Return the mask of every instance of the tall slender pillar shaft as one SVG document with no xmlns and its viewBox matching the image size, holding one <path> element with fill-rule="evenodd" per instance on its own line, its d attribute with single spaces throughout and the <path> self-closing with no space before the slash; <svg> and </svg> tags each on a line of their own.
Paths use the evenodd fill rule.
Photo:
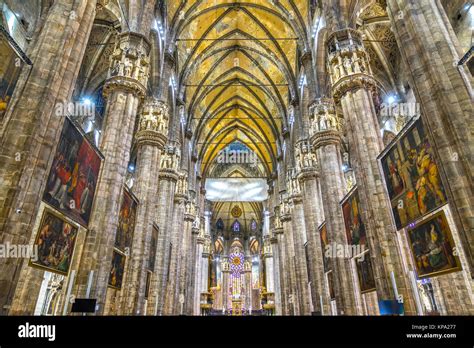
<svg viewBox="0 0 474 348">
<path fill-rule="evenodd" d="M 147 74 L 135 76 L 134 71 L 138 69 L 145 69 L 148 65 L 148 56 L 150 49 L 150 44 L 142 34 L 128 32 L 121 34 L 118 40 L 112 57 L 109 77 L 104 86 L 104 95 L 107 100 L 105 115 L 105 122 L 101 140 L 100 149 L 104 157 L 101 176 L 98 181 L 92 216 L 79 269 L 79 274 L 77 282 L 79 296 L 84 295 L 86 291 L 89 272 L 94 271 L 95 276 L 90 296 L 97 299 L 99 307 L 97 314 L 102 314 L 106 310 L 105 303 L 116 232 L 118 227 L 120 205 L 123 194 L 123 188 L 129 160 L 135 121 L 140 101 L 144 98 L 146 91 Z M 127 59 L 126 55 L 129 50 L 135 50 L 140 53 L 136 55 L 132 63 L 136 69 L 116 70 L 115 66 L 120 66 L 121 62 Z"/>
<path fill-rule="evenodd" d="M 341 138 L 339 122 L 336 116 L 333 104 L 328 100 L 321 100 L 311 106 L 313 111 L 312 116 L 312 124 L 311 133 L 313 146 L 317 154 L 322 179 L 321 184 L 321 193 L 324 203 L 324 214 L 326 222 L 329 243 L 343 246 L 347 245 L 345 229 L 342 212 L 339 202 L 345 196 L 345 187 L 342 169 L 341 152 Z M 333 255 L 330 259 L 331 268 L 334 273 L 336 302 L 337 306 L 338 314 L 352 315 L 355 314 L 355 305 L 354 292 L 349 259 Z"/>
<path fill-rule="evenodd" d="M 155 212 L 158 202 L 157 195 L 160 165 L 161 152 L 166 141 L 166 136 L 168 128 L 168 107 L 163 103 L 152 98 L 145 101 L 140 117 L 138 130 L 136 136 L 137 149 L 136 172 L 136 179 L 133 190 L 139 201 L 131 254 L 131 259 L 126 284 L 128 284 L 125 295 L 124 314 L 144 314 L 145 294 L 147 270 L 151 252 L 155 254 L 156 250 L 150 250 L 150 246 L 155 218 Z"/>
<path fill-rule="evenodd" d="M 326 312 L 328 308 L 321 308 L 321 298 L 323 302 L 328 307 L 327 297 L 322 295 L 325 293 L 324 288 L 324 274 L 321 241 L 318 231 L 318 227 L 324 220 L 319 208 L 323 205 L 320 196 L 317 178 L 318 174 L 314 166 L 316 165 L 315 161 L 306 160 L 306 163 L 311 166 L 304 166 L 299 175 L 299 179 L 301 183 L 302 192 L 304 204 L 303 204 L 307 236 L 307 246 L 309 265 L 308 264 L 311 286 L 311 294 L 314 311 L 319 313 Z"/>
<path fill-rule="evenodd" d="M 391 210 L 380 175 L 377 158 L 383 149 L 383 144 L 372 95 L 373 91 L 376 87 L 360 33 L 351 29 L 344 29 L 332 33 L 328 39 L 328 59 L 331 72 L 332 89 L 335 100 L 341 104 L 346 123 L 347 134 L 352 162 L 358 187 L 362 213 L 362 218 L 366 226 L 368 243 L 371 254 L 378 298 L 383 299 L 395 299 L 395 292 L 391 284 L 391 273 L 396 277 L 398 293 L 403 295 L 406 313 L 415 313 L 414 303 L 412 293 L 409 288 L 409 281 L 403 269 L 397 239 L 396 230 L 392 221 Z M 339 63 L 344 61 L 343 66 Z"/>
</svg>

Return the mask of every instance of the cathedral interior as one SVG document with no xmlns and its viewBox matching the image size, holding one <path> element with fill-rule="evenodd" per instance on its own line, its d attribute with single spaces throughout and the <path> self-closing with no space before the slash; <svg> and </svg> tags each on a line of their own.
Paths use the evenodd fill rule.
<svg viewBox="0 0 474 348">
<path fill-rule="evenodd" d="M 474 315 L 474 281 L 473 98 L 473 51 L 474 3 L 464 0 L 40 0 L 0 0 L 0 315 L 69 315 L 200 316 L 282 316 Z M 80 309 L 80 303 L 92 304 L 93 310 Z"/>
</svg>

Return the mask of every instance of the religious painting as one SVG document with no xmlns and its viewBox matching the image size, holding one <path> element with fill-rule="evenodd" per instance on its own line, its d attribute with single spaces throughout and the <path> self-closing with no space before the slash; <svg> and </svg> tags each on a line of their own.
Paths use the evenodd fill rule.
<svg viewBox="0 0 474 348">
<path fill-rule="evenodd" d="M 326 223 L 325 222 L 319 227 L 319 231 L 321 242 L 321 244 L 323 256 L 323 261 L 324 271 L 326 272 L 330 270 L 330 266 L 329 259 L 326 255 L 326 251 L 329 246 L 329 241 L 327 231 Z"/>
<path fill-rule="evenodd" d="M 34 245 L 37 249 L 37 259 L 30 259 L 30 266 L 36 266 L 57 274 L 66 275 L 68 274 L 74 250 L 78 229 L 74 226 L 66 221 L 62 218 L 48 209 L 46 209 L 43 214 Z"/>
<path fill-rule="evenodd" d="M 130 248 L 132 244 L 136 217 L 137 203 L 133 196 L 129 193 L 127 189 L 124 189 L 122 201 L 119 214 L 119 222 L 116 234 L 115 247 L 123 252 L 127 252 Z"/>
<path fill-rule="evenodd" d="M 59 142 L 48 177 L 45 191 L 43 195 L 43 200 L 69 217 L 82 225 L 87 226 L 89 222 L 94 197 L 101 163 L 101 158 L 88 141 L 74 125 L 69 119 L 66 118 Z"/>
<path fill-rule="evenodd" d="M 0 121 L 4 118 L 14 90 L 18 80 L 21 68 L 24 63 L 23 61 L 14 49 L 11 42 L 7 37 L 5 33 L 0 32 Z"/>
<path fill-rule="evenodd" d="M 429 141 L 421 120 L 417 119 L 404 133 L 403 132 L 381 158 L 381 165 L 397 228 L 401 229 L 418 218 L 434 210 L 447 202 L 446 195 L 439 174 L 439 169 L 435 160 L 434 151 Z"/>
<path fill-rule="evenodd" d="M 419 278 L 431 277 L 447 273 L 459 271 L 462 269 L 459 259 L 456 255 L 455 250 L 455 246 L 450 228 L 446 218 L 445 213 L 441 211 L 407 232 L 409 243 L 417 273 Z"/>
<path fill-rule="evenodd" d="M 344 200 L 341 203 L 342 207 L 346 233 L 348 244 L 353 245 L 359 245 L 361 246 L 366 245 L 367 242 L 365 226 L 362 220 L 361 215 L 360 202 L 357 187 L 351 190 Z"/>
<path fill-rule="evenodd" d="M 110 268 L 108 285 L 113 288 L 117 289 L 121 289 L 122 285 L 125 267 L 126 256 L 122 253 L 114 249 L 113 253 L 111 269 Z"/>
<path fill-rule="evenodd" d="M 150 246 L 150 254 L 148 264 L 148 270 L 153 271 L 155 267 L 156 259 L 156 255 L 158 240 L 159 228 L 155 225 L 153 225 L 151 237 Z"/>
<path fill-rule="evenodd" d="M 332 271 L 328 272 L 327 275 L 328 287 L 330 298 L 330 300 L 335 300 L 336 298 L 335 294 L 334 279 L 334 275 Z"/>
<path fill-rule="evenodd" d="M 370 292 L 376 290 L 375 283 L 375 279 L 372 266 L 369 252 L 367 252 L 360 257 L 355 259 L 356 266 L 360 289 L 361 293 Z"/>
</svg>

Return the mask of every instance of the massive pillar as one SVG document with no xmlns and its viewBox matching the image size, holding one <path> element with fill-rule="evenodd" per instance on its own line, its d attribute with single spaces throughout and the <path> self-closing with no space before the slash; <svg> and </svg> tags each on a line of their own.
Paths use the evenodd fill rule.
<svg viewBox="0 0 474 348">
<path fill-rule="evenodd" d="M 172 219 L 176 183 L 179 177 L 178 172 L 178 166 L 180 162 L 180 153 L 177 147 L 168 146 L 162 154 L 161 165 L 159 176 L 158 203 L 156 217 L 159 228 L 159 232 L 157 245 L 155 270 L 156 280 L 152 287 L 154 296 L 153 303 L 155 310 L 155 314 L 161 315 L 163 312 L 166 286 L 169 273 L 171 238 L 174 223 Z"/>
<path fill-rule="evenodd" d="M 296 146 L 295 154 L 298 174 L 298 178 L 300 182 L 302 196 L 307 238 L 307 250 L 309 277 L 312 302 L 314 312 L 322 314 L 329 312 L 329 304 L 325 293 L 324 271 L 322 254 L 321 241 L 318 231 L 319 225 L 324 221 L 323 206 L 318 182 L 319 174 L 317 170 L 318 164 L 316 158 L 316 154 L 310 150 L 310 145 L 305 143 L 301 143 Z M 324 308 L 320 307 L 322 303 Z"/>
<path fill-rule="evenodd" d="M 285 291 L 287 310 L 286 314 L 293 315 L 300 315 L 300 309 L 298 291 L 297 276 L 295 260 L 295 251 L 294 234 L 292 220 L 292 211 L 291 207 L 292 203 L 286 196 L 280 204 L 280 211 L 283 230 L 282 251 L 283 258 L 282 263 L 281 273 L 285 274 Z"/>
<path fill-rule="evenodd" d="M 357 31 L 350 29 L 344 29 L 332 33 L 327 40 L 328 58 L 333 97 L 341 105 L 345 120 L 352 162 L 358 186 L 362 215 L 367 231 L 368 246 L 372 257 L 377 293 L 379 300 L 395 299 L 395 292 L 391 284 L 391 273 L 395 276 L 399 294 L 403 295 L 406 314 L 415 313 L 414 306 L 407 276 L 403 269 L 397 241 L 397 236 L 391 214 L 391 208 L 380 175 L 377 158 L 383 149 L 381 134 L 373 101 L 373 92 L 376 88 L 377 84 L 372 75 L 367 53 L 363 45 L 361 34 Z"/>
<path fill-rule="evenodd" d="M 312 144 L 316 151 L 321 173 L 321 193 L 324 204 L 324 212 L 329 244 L 343 246 L 347 245 L 345 229 L 342 212 L 339 202 L 345 195 L 345 184 L 342 170 L 341 151 L 341 133 L 340 121 L 337 117 L 334 106 L 330 100 L 321 99 L 310 106 L 311 110 L 311 127 L 310 131 Z M 336 303 L 338 314 L 352 315 L 356 313 L 354 294 L 354 290 L 351 273 L 350 262 L 349 258 L 332 256 L 329 263 L 334 274 Z"/>
<path fill-rule="evenodd" d="M 163 313 L 165 315 L 177 314 L 175 313 L 177 302 L 177 290 L 179 286 L 179 264 L 181 255 L 182 237 L 184 221 L 185 205 L 187 198 L 187 177 L 185 174 L 181 174 L 178 180 L 174 197 L 174 205 L 173 216 L 171 221 L 171 250 L 169 270 L 169 275 L 167 278 L 167 282 L 165 296 L 165 305 Z"/>
<path fill-rule="evenodd" d="M 4 116 L 0 148 L 0 242 L 20 245 L 29 243 L 47 177 L 53 158 L 64 120 L 64 114 L 61 118 L 54 114 L 57 104 L 70 102 L 77 76 L 95 17 L 96 1 L 82 2 L 59 0 L 53 3 L 45 16 L 42 29 L 28 54 L 33 63 L 31 68 L 24 65 L 11 103 L 11 107 Z M 5 258 L 0 260 L 0 316 L 8 313 L 24 259 Z"/>
<path fill-rule="evenodd" d="M 140 117 L 136 137 L 137 154 L 136 167 L 136 178 L 133 190 L 139 201 L 131 254 L 128 273 L 124 307 L 124 314 L 144 314 L 146 279 L 147 271 L 149 266 L 147 263 L 150 258 L 150 253 L 157 251 L 151 250 L 150 246 L 158 201 L 157 196 L 160 165 L 161 152 L 165 143 L 168 129 L 168 107 L 163 102 L 150 98 L 145 101 Z"/>
<path fill-rule="evenodd" d="M 300 186 L 297 176 L 297 172 L 291 171 L 288 175 L 289 178 L 287 190 L 293 206 L 292 213 L 292 225 L 294 249 L 294 254 L 295 272 L 297 289 L 296 293 L 298 300 L 299 310 L 298 315 L 311 315 L 311 301 L 309 289 L 309 284 L 306 254 L 305 247 L 305 243 L 307 239 L 306 234 L 306 227 L 303 204 Z"/>
<path fill-rule="evenodd" d="M 471 273 L 474 278 L 474 212 L 473 167 L 472 156 L 474 149 L 472 133 L 473 98 L 472 77 L 466 65 L 457 65 L 464 52 L 460 52 L 459 44 L 440 1 L 411 1 L 403 0 L 397 1 L 389 0 L 387 4 L 393 31 L 404 63 L 409 72 L 408 77 L 414 90 L 417 99 L 421 104 L 421 117 L 431 143 L 436 150 L 440 169 L 440 175 L 447 194 L 453 217 L 461 238 L 462 244 Z"/>
<path fill-rule="evenodd" d="M 191 201 L 187 201 L 185 205 L 184 220 L 184 224 L 179 236 L 180 240 L 180 245 L 178 261 L 178 275 L 175 298 L 179 304 L 175 304 L 175 314 L 184 315 L 186 308 L 186 300 L 188 296 L 192 298 L 191 293 L 189 290 L 191 285 L 190 282 L 190 277 L 192 273 L 193 264 L 190 260 L 192 256 L 191 244 L 192 240 L 192 232 L 196 219 L 196 211 L 194 203 Z"/>
<path fill-rule="evenodd" d="M 146 88 L 148 72 L 148 56 L 150 49 L 150 44 L 144 36 L 137 33 L 127 32 L 120 34 L 113 54 L 111 58 L 111 67 L 108 78 L 104 86 L 104 95 L 107 100 L 105 119 L 100 147 L 104 158 L 101 175 L 98 181 L 92 216 L 79 270 L 78 283 L 78 295 L 83 296 L 86 291 L 89 272 L 94 270 L 94 279 L 90 297 L 97 299 L 99 307 L 97 314 L 104 314 L 109 273 L 111 265 L 116 233 L 119 222 L 119 212 L 125 178 L 130 156 L 130 152 L 135 122 L 139 105 L 146 93 Z"/>
</svg>

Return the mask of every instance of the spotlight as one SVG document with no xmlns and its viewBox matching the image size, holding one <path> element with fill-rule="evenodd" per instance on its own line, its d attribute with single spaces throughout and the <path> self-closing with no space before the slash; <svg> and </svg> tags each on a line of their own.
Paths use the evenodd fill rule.
<svg viewBox="0 0 474 348">
<path fill-rule="evenodd" d="M 128 167 L 128 168 L 130 172 L 134 172 L 135 168 L 136 167 L 132 164 L 131 163 Z"/>
<path fill-rule="evenodd" d="M 92 102 L 91 98 L 87 97 L 83 97 L 81 100 L 82 103 L 86 105 L 91 105 L 92 103 Z"/>
<path fill-rule="evenodd" d="M 397 99 L 395 95 L 388 95 L 387 99 L 387 103 L 390 104 L 392 104 L 397 101 Z"/>
</svg>

